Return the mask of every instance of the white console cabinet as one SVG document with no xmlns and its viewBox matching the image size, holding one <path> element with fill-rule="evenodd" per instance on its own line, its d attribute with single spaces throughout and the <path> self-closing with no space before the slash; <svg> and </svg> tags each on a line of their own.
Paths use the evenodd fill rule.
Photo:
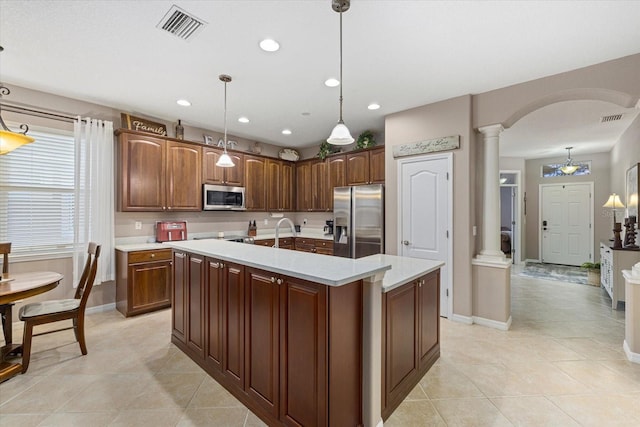
<svg viewBox="0 0 640 427">
<path fill-rule="evenodd" d="M 622 270 L 630 270 L 633 265 L 640 261 L 640 250 L 618 249 L 613 249 L 607 244 L 601 242 L 600 247 L 601 277 L 601 285 L 608 293 L 612 300 L 612 308 L 616 310 L 619 301 L 625 302 L 625 282 L 622 274 Z"/>
</svg>

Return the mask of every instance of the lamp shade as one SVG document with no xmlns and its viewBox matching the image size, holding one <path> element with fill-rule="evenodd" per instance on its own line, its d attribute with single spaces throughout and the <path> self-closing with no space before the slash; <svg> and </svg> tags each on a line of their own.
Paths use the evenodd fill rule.
<svg viewBox="0 0 640 427">
<path fill-rule="evenodd" d="M 23 145 L 28 144 L 36 140 L 35 138 L 25 135 L 25 134 L 2 130 L 0 130 L 0 155 L 6 154 L 18 148 Z"/>
<path fill-rule="evenodd" d="M 221 167 L 234 167 L 235 165 L 229 155 L 225 152 L 220 156 L 220 157 L 216 163 L 216 166 Z"/>
<path fill-rule="evenodd" d="M 348 145 L 354 142 L 354 138 L 351 135 L 347 127 L 343 122 L 339 122 L 333 129 L 327 141 L 329 144 L 336 145 Z"/>
<path fill-rule="evenodd" d="M 624 204 L 621 201 L 619 197 L 616 193 L 612 193 L 614 194 L 611 194 L 606 202 L 603 206 L 603 207 L 616 209 L 619 208 L 625 208 Z"/>
<path fill-rule="evenodd" d="M 567 164 L 563 166 L 560 169 L 564 174 L 569 175 L 573 174 L 574 173 L 578 170 L 579 166 L 572 164 Z"/>
</svg>

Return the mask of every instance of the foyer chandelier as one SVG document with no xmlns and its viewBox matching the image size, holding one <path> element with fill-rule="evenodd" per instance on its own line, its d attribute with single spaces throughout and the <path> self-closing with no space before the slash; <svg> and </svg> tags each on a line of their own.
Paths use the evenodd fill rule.
<svg viewBox="0 0 640 427">
<path fill-rule="evenodd" d="M 565 147 L 568 151 L 568 157 L 565 163 L 560 167 L 560 171 L 561 171 L 566 175 L 571 175 L 573 174 L 578 170 L 580 166 L 578 164 L 574 164 L 572 160 L 570 154 L 570 150 L 574 147 Z"/>
</svg>

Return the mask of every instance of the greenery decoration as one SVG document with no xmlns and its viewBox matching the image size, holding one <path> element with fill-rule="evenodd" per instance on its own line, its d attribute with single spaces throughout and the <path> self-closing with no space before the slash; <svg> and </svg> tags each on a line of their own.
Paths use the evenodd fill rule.
<svg viewBox="0 0 640 427">
<path fill-rule="evenodd" d="M 332 154 L 338 152 L 340 152 L 340 148 L 334 146 L 330 144 L 326 141 L 324 141 L 320 144 L 320 148 L 319 151 L 317 155 L 320 159 L 324 160 L 327 156 L 327 155 Z"/>
<path fill-rule="evenodd" d="M 584 262 L 581 266 L 581 268 L 589 270 L 600 270 L 601 266 L 600 263 Z"/>
<path fill-rule="evenodd" d="M 356 144 L 356 149 L 362 149 L 372 147 L 376 145 L 376 142 L 372 132 L 368 130 L 366 130 L 360 134 L 357 139 Z"/>
</svg>

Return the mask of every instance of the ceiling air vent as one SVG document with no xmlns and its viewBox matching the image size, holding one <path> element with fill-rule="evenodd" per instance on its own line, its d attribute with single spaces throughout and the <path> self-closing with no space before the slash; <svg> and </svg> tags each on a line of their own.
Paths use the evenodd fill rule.
<svg viewBox="0 0 640 427">
<path fill-rule="evenodd" d="M 623 114 L 613 114 L 615 115 L 610 115 L 601 117 L 601 123 L 603 123 L 621 120 L 621 119 L 623 116 Z"/>
<path fill-rule="evenodd" d="M 157 27 L 185 40 L 189 40 L 192 37 L 203 27 L 208 23 L 188 13 L 174 4 L 158 24 Z"/>
</svg>

